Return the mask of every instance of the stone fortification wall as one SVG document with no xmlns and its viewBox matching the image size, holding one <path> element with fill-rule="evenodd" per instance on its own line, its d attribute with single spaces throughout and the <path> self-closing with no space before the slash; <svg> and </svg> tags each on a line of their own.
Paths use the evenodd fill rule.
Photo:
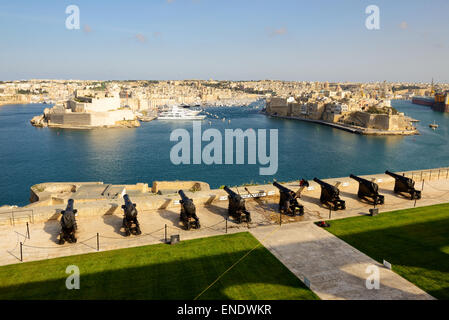
<svg viewBox="0 0 449 320">
<path fill-rule="evenodd" d="M 85 113 L 52 113 L 48 115 L 49 121 L 49 126 L 90 126 L 91 124 L 91 114 Z"/>
<path fill-rule="evenodd" d="M 100 112 L 86 113 L 76 112 L 54 113 L 48 113 L 49 122 L 49 126 L 77 127 L 90 127 L 113 126 L 119 121 L 129 121 L 135 119 L 135 115 L 131 110 L 128 109 L 118 110 L 106 112 Z"/>
</svg>

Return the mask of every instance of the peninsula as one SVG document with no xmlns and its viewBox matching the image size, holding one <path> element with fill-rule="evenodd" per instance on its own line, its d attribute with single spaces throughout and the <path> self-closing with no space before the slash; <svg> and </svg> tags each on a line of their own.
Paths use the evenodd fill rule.
<svg viewBox="0 0 449 320">
<path fill-rule="evenodd" d="M 83 96 L 76 92 L 75 98 L 67 101 L 62 104 L 57 104 L 50 109 L 46 107 L 43 114 L 33 117 L 30 122 L 33 126 L 40 127 L 54 127 L 76 129 L 86 129 L 104 127 L 139 127 L 140 123 L 137 119 L 137 115 L 134 111 L 127 107 L 121 107 L 118 92 L 110 94 L 103 92 L 98 92 L 93 95 L 90 94 Z"/>
<path fill-rule="evenodd" d="M 273 97 L 268 99 L 265 111 L 268 116 L 290 119 L 294 119 L 312 122 L 329 126 L 339 129 L 354 133 L 368 135 L 414 135 L 419 134 L 418 130 L 412 125 L 414 120 L 397 111 L 389 105 L 390 102 L 380 101 L 376 105 L 345 98 L 340 99 L 336 98 L 331 98 L 325 93 L 313 92 L 296 97 L 284 98 Z M 346 95 L 342 94 L 338 97 L 343 97 Z"/>
</svg>

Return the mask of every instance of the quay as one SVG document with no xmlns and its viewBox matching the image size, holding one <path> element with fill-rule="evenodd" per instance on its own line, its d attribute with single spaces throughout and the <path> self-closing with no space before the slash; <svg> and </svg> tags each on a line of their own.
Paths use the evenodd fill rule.
<svg viewBox="0 0 449 320">
<path fill-rule="evenodd" d="M 268 116 L 275 118 L 287 119 L 296 120 L 314 123 L 327 126 L 345 131 L 356 134 L 367 135 L 376 135 L 380 136 L 387 135 L 415 135 L 419 134 L 417 130 L 388 130 L 388 131 L 377 129 L 367 128 L 352 126 L 346 124 L 334 123 L 322 120 L 309 119 L 293 116 L 287 116 L 275 115 L 271 114 Z M 412 119 L 411 122 L 419 122 L 419 120 Z"/>
</svg>

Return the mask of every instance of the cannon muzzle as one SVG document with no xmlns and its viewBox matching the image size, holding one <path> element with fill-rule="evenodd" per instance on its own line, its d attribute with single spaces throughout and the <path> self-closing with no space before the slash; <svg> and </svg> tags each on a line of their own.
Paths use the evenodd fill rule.
<svg viewBox="0 0 449 320">
<path fill-rule="evenodd" d="M 334 186 L 330 185 L 330 184 L 323 181 L 315 177 L 313 180 L 317 183 L 321 185 L 320 186 L 327 188 L 332 187 L 330 188 L 335 188 Z"/>
<path fill-rule="evenodd" d="M 282 185 L 275 181 L 274 183 L 273 181 L 273 185 L 279 189 L 281 191 L 287 193 L 289 193 L 291 190 Z"/>
<path fill-rule="evenodd" d="M 74 201 L 73 199 L 69 199 L 65 210 L 61 211 L 61 214 L 63 214 L 67 212 L 73 212 L 75 214 L 78 212 L 76 211 L 78 210 L 74 209 Z"/>
<path fill-rule="evenodd" d="M 359 177 L 352 174 L 350 174 L 350 178 L 351 178 L 359 182 L 359 183 L 365 180 L 366 179 L 363 179 Z"/>
<path fill-rule="evenodd" d="M 136 206 L 134 203 L 132 203 L 127 193 L 123 197 L 125 203 L 126 204 L 122 205 L 122 209 L 126 210 L 125 211 L 125 213 L 131 214 L 132 213 L 133 215 L 137 215 L 137 211 L 135 210 Z"/>
<path fill-rule="evenodd" d="M 232 190 L 226 186 L 224 186 L 224 190 L 232 197 L 236 197 L 237 195 L 237 193 L 236 193 Z"/>
<path fill-rule="evenodd" d="M 396 179 L 402 179 L 406 178 L 406 177 L 399 175 L 395 173 L 391 172 L 387 170 L 386 169 L 385 174 L 386 174 Z"/>
<path fill-rule="evenodd" d="M 125 194 L 123 197 L 124 201 L 125 201 L 125 205 L 129 205 L 127 204 L 131 203 L 130 199 L 128 195 L 129 194 Z"/>
<path fill-rule="evenodd" d="M 183 190 L 179 190 L 178 193 L 184 202 L 187 198 L 188 200 L 188 198 L 185 194 Z"/>
</svg>

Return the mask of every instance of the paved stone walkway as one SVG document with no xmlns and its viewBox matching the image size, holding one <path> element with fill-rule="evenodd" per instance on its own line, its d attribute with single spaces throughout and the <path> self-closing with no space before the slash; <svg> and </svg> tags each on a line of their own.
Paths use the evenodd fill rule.
<svg viewBox="0 0 449 320">
<path fill-rule="evenodd" d="M 283 226 L 274 231 L 275 226 L 252 229 L 251 233 L 298 277 L 304 282 L 305 276 L 310 282 L 311 288 L 321 299 L 332 300 L 340 299 L 359 300 L 391 300 L 398 299 L 402 300 L 417 299 L 425 300 L 433 298 L 425 292 L 395 273 L 328 232 L 312 223 L 296 223 Z M 378 266 L 380 273 L 380 288 L 368 290 L 366 286 L 366 279 L 372 273 L 366 273 L 366 268 L 373 265 Z"/>
</svg>

